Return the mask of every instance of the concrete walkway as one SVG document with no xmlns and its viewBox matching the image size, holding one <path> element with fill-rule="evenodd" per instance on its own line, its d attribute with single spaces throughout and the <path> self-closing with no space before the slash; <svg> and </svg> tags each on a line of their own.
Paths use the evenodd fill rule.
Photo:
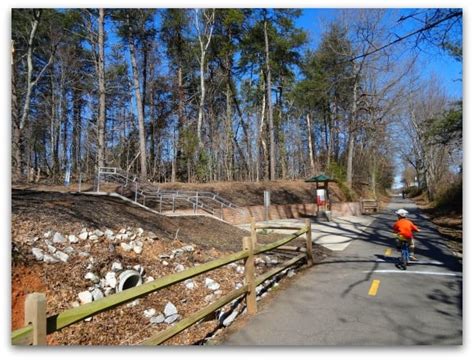
<svg viewBox="0 0 474 360">
<path fill-rule="evenodd" d="M 368 227 L 375 219 L 373 216 L 344 216 L 346 217 L 333 218 L 331 222 L 325 221 L 316 221 L 312 218 L 312 235 L 313 243 L 321 245 L 333 251 L 342 251 L 354 240 L 367 235 Z M 301 227 L 305 226 L 305 219 L 282 219 L 278 220 L 273 220 L 258 222 L 255 224 L 260 225 L 283 226 L 294 226 Z M 291 234 L 295 230 L 276 230 L 272 229 L 268 231 L 272 231 L 284 234 Z M 239 225 L 239 227 L 246 230 L 250 230 L 250 224 Z"/>
<path fill-rule="evenodd" d="M 270 302 L 258 308 L 258 313 L 250 318 L 241 326 L 234 328 L 230 327 L 221 345 L 374 345 L 382 346 L 411 345 L 461 345 L 463 341 L 463 281 L 462 264 L 451 252 L 433 224 L 421 214 L 413 203 L 400 198 L 393 200 L 386 212 L 374 216 L 375 220 L 369 225 L 357 223 L 352 219 L 332 224 L 315 224 L 316 241 L 329 241 L 325 246 L 341 245 L 340 250 L 292 280 L 284 290 L 277 291 Z M 410 265 L 406 271 L 397 268 L 399 254 L 396 249 L 391 227 L 396 219 L 394 209 L 403 207 L 411 211 L 409 216 L 422 230 L 416 237 L 416 253 L 418 261 Z M 335 231 L 333 236 L 329 230 Z"/>
</svg>

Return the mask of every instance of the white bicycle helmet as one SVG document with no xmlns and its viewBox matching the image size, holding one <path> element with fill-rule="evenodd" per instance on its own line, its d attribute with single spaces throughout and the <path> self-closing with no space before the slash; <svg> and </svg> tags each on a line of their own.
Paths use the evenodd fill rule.
<svg viewBox="0 0 474 360">
<path fill-rule="evenodd" d="M 402 217 L 406 217 L 408 213 L 409 212 L 404 209 L 400 209 L 396 211 L 396 213 L 397 215 Z"/>
</svg>

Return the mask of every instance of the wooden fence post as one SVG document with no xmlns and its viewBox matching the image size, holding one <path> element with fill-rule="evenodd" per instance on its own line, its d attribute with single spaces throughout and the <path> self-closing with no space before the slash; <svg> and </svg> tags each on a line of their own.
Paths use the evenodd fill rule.
<svg viewBox="0 0 474 360">
<path fill-rule="evenodd" d="M 307 261 L 310 266 L 314 264 L 314 261 L 312 247 L 312 232 L 311 223 L 310 219 L 306 219 L 305 221 L 307 229 L 306 236 L 306 247 L 307 257 Z"/>
<path fill-rule="evenodd" d="M 251 237 L 253 245 L 254 250 L 255 249 L 257 244 L 257 240 L 256 227 L 255 219 L 252 215 L 251 218 L 251 227 L 250 229 L 251 233 Z"/>
<path fill-rule="evenodd" d="M 33 327 L 33 335 L 32 337 L 33 345 L 47 345 L 46 336 L 46 318 L 46 298 L 44 294 L 40 293 L 33 293 L 27 295 L 25 302 L 25 326 L 31 324 Z"/>
<path fill-rule="evenodd" d="M 251 237 L 243 237 L 243 250 L 249 250 L 249 255 L 245 261 L 245 284 L 248 285 L 248 289 L 246 297 L 247 311 L 250 315 L 256 314 L 257 310 L 256 298 L 256 294 L 255 277 L 254 273 L 255 269 L 254 262 L 254 244 Z"/>
</svg>

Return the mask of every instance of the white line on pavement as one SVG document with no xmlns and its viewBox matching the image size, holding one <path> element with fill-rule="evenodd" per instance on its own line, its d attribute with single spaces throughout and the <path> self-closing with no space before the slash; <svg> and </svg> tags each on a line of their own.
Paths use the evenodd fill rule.
<svg viewBox="0 0 474 360">
<path fill-rule="evenodd" d="M 365 271 L 362 273 L 398 273 L 403 274 L 407 273 L 414 274 L 430 275 L 441 276 L 449 276 L 462 277 L 462 274 L 454 273 L 442 273 L 438 272 L 420 271 L 400 270 L 396 270 L 392 269 L 394 270 L 383 270 Z"/>
<path fill-rule="evenodd" d="M 411 263 L 414 265 L 443 265 L 443 263 L 438 261 L 422 261 L 418 260 Z M 392 258 L 392 261 L 383 259 L 377 259 L 374 261 L 379 262 L 393 262 Z M 394 258 L 396 260 L 399 258 Z"/>
</svg>

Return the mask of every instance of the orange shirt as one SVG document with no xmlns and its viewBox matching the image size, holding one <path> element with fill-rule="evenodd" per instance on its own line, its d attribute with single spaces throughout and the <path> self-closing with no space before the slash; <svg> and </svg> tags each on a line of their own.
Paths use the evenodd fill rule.
<svg viewBox="0 0 474 360">
<path fill-rule="evenodd" d="M 405 218 L 402 218 L 397 221 L 393 226 L 394 231 L 399 234 L 408 239 L 411 239 L 413 236 L 413 231 L 419 231 L 419 229 L 409 220 Z"/>
</svg>

